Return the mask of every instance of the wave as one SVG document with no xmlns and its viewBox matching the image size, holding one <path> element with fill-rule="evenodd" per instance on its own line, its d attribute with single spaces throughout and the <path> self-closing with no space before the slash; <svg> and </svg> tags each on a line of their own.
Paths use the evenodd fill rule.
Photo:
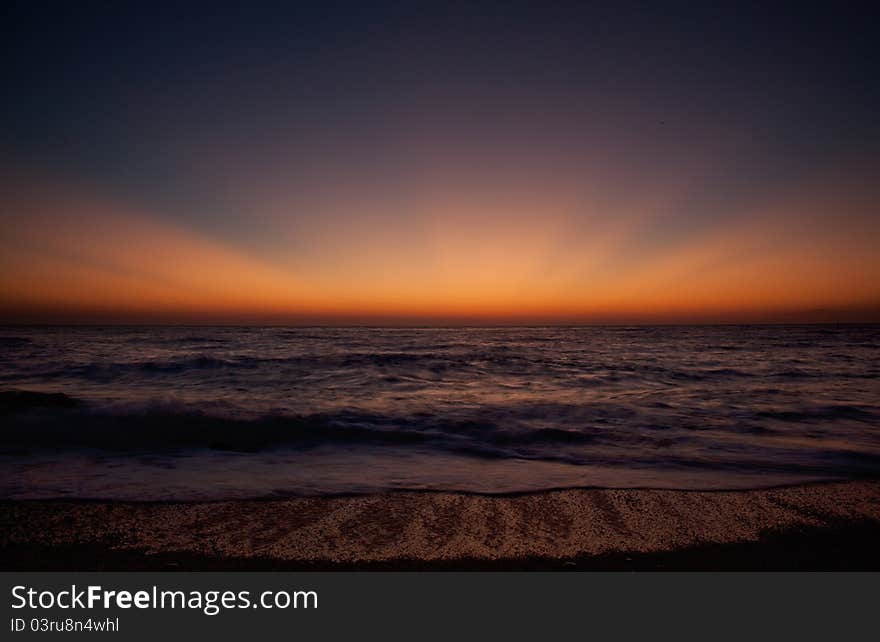
<svg viewBox="0 0 880 642">
<path fill-rule="evenodd" d="M 208 449 L 249 452 L 279 448 L 309 448 L 325 445 L 422 445 L 430 449 L 464 452 L 481 457 L 515 457 L 573 461 L 569 453 L 562 452 L 559 448 L 596 443 L 601 434 L 598 428 L 586 426 L 580 428 L 534 427 L 518 425 L 517 421 L 538 417 L 555 417 L 561 420 L 574 410 L 566 404 L 532 404 L 527 407 L 482 408 L 479 418 L 423 413 L 399 415 L 351 410 L 299 415 L 289 414 L 267 414 L 256 417 L 216 416 L 191 407 L 95 407 L 61 393 L 10 391 L 0 393 L 0 404 L 6 415 L 6 425 L 0 433 L 0 451 L 93 449 L 110 451 L 155 452 L 195 449 Z M 597 408 L 593 416 L 600 424 L 608 413 L 607 409 Z M 630 414 L 621 407 L 621 416 Z"/>
<path fill-rule="evenodd" d="M 154 359 L 143 361 L 101 361 L 73 364 L 59 368 L 57 363 L 48 364 L 44 369 L 29 369 L 27 374 L 48 379 L 81 379 L 99 382 L 110 382 L 119 377 L 128 375 L 148 377 L 215 371 L 245 372 L 266 368 L 292 370 L 303 372 L 330 371 L 357 373 L 367 368 L 375 368 L 380 370 L 395 369 L 405 376 L 407 369 L 414 371 L 420 369 L 437 374 L 456 369 L 476 368 L 475 362 L 466 358 L 453 358 L 431 353 L 345 353 L 337 355 L 305 355 L 260 357 L 237 355 L 239 356 L 191 355 L 163 360 Z"/>
<path fill-rule="evenodd" d="M 691 425 L 681 422 L 676 414 L 665 419 L 648 417 L 627 406 L 588 407 L 559 403 L 483 406 L 478 412 L 387 414 L 349 409 L 309 414 L 267 414 L 257 417 L 215 416 L 191 407 L 96 407 L 60 393 L 9 391 L 0 393 L 0 406 L 5 416 L 0 438 L 0 454 L 99 451 L 122 455 L 185 453 L 206 450 L 246 453 L 322 448 L 400 447 L 422 453 L 448 453 L 486 459 L 514 459 L 582 465 L 797 471 L 853 470 L 876 473 L 880 468 L 877 446 L 866 442 L 866 452 L 821 442 L 795 447 L 775 440 L 784 434 L 743 417 L 739 423 L 726 427 L 728 437 L 720 439 L 697 418 Z M 865 422 L 875 416 L 871 411 L 853 406 L 825 406 L 797 411 L 767 410 L 752 414 L 753 418 L 805 424 L 817 419 Z M 736 436 L 749 436 L 746 441 L 737 441 Z"/>
<path fill-rule="evenodd" d="M 204 336 L 198 333 L 169 337 L 125 337 L 118 350 L 107 353 L 105 345 L 89 354 L 88 349 L 72 351 L 70 359 L 57 358 L 55 348 L 24 358 L 13 357 L 15 351 L 6 352 L 8 369 L 0 377 L 4 381 L 77 379 L 106 384 L 125 378 L 126 384 L 141 383 L 149 385 L 158 378 L 192 374 L 191 382 L 200 385 L 209 380 L 213 386 L 218 377 L 197 378 L 199 373 L 238 374 L 246 388 L 251 372 L 275 374 L 292 377 L 317 373 L 333 376 L 377 374 L 387 383 L 406 381 L 407 377 L 468 379 L 477 382 L 486 378 L 521 377 L 563 388 L 569 385 L 618 387 L 622 384 L 687 387 L 713 383 L 763 381 L 768 383 L 814 380 L 863 380 L 876 378 L 879 371 L 863 353 L 846 354 L 836 349 L 831 356 L 806 360 L 760 352 L 755 358 L 717 353 L 710 359 L 691 359 L 687 350 L 676 352 L 671 358 L 662 346 L 655 351 L 635 349 L 616 357 L 612 345 L 582 343 L 577 349 L 547 348 L 562 340 L 558 333 L 536 340 L 530 337 L 523 345 L 504 345 L 477 335 L 473 343 L 422 340 L 413 344 L 380 342 L 371 349 L 367 343 L 353 347 L 351 335 L 321 345 L 307 341 L 290 344 L 274 335 L 251 341 L 244 337 Z M 146 352 L 138 346 L 125 344 L 144 340 L 157 344 L 160 350 Z M 721 342 L 721 350 L 735 347 Z M 716 347 L 707 343 L 706 351 Z"/>
<path fill-rule="evenodd" d="M 115 414 L 107 412 L 96 412 L 62 406 L 67 412 L 52 415 L 23 413 L 9 421 L 0 438 L 0 448 L 7 450 L 44 450 L 93 449 L 113 451 L 142 451 L 159 452 L 190 449 L 209 449 L 251 452 L 282 446 L 315 446 L 327 443 L 340 444 L 400 444 L 423 443 L 429 436 L 411 430 L 385 429 L 375 420 L 357 425 L 355 417 L 349 417 L 349 424 L 324 416 L 268 416 L 256 419 L 225 418 L 194 412 L 147 411 L 140 413 Z M 46 407 L 30 405 L 29 409 Z"/>
<path fill-rule="evenodd" d="M 180 374 L 186 372 L 225 369 L 255 369 L 262 363 L 279 360 L 250 358 L 224 358 L 205 355 L 173 359 L 123 362 L 98 362 L 68 365 L 63 368 L 53 368 L 39 373 L 39 376 L 50 379 L 57 378 L 78 378 L 103 382 L 127 374 L 155 375 L 160 374 Z"/>
<path fill-rule="evenodd" d="M 212 417 L 199 414 L 173 414 L 156 412 L 142 415 L 113 416 L 107 415 L 68 416 L 63 422 L 21 422 L 3 430 L 0 452 L 93 450 L 133 453 L 156 453 L 198 450 L 211 450 L 247 453 L 283 449 L 306 449 L 324 446 L 422 446 L 429 451 L 445 451 L 483 458 L 515 458 L 580 463 L 583 459 L 564 452 L 540 452 L 527 450 L 531 446 L 547 446 L 591 443 L 595 436 L 568 430 L 548 429 L 521 433 L 496 430 L 481 439 L 457 439 L 453 430 L 448 433 L 401 424 L 383 427 L 377 422 L 359 425 L 340 423 L 340 418 L 323 416 L 279 416 L 248 420 Z"/>
<path fill-rule="evenodd" d="M 0 415 L 7 415 L 35 409 L 68 409 L 81 407 L 82 402 L 63 393 L 46 393 L 34 391 L 18 390 L 0 391 Z"/>
<path fill-rule="evenodd" d="M 109 367 L 135 369 L 145 372 L 168 373 L 177 373 L 188 370 L 205 370 L 223 368 L 257 367 L 258 363 L 244 360 L 227 359 L 210 356 L 195 356 L 197 357 L 160 361 L 151 361 L 129 364 L 113 364 Z"/>
<path fill-rule="evenodd" d="M 798 409 L 761 410 L 754 413 L 757 417 L 782 421 L 800 423 L 840 419 L 869 421 L 873 421 L 877 419 L 876 413 L 862 407 L 839 404 L 822 406 L 814 408 Z"/>
</svg>

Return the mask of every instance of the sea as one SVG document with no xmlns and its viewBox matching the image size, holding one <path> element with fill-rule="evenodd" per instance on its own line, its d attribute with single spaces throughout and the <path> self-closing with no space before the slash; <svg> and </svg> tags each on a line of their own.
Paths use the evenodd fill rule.
<svg viewBox="0 0 880 642">
<path fill-rule="evenodd" d="M 573 487 L 737 490 L 880 474 L 880 325 L 718 325 L 453 328 L 336 328 L 152 326 L 0 327 L 0 499 L 211 500 L 434 490 L 474 493 L 524 493 Z"/>
</svg>

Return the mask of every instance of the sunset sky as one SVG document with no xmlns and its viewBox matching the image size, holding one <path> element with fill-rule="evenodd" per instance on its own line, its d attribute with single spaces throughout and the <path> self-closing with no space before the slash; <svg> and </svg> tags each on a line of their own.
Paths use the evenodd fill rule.
<svg viewBox="0 0 880 642">
<path fill-rule="evenodd" d="M 708 3 L 517 3 L 319 3 L 272 9 L 248 2 L 237 8 L 72 3 L 54 7 L 30 1 L 6 8 L 0 154 L 0 322 L 385 323 L 585 323 L 792 321 L 880 321 L 880 55 L 873 16 L 837 4 L 818 11 L 799 4 L 713 7 Z"/>
</svg>

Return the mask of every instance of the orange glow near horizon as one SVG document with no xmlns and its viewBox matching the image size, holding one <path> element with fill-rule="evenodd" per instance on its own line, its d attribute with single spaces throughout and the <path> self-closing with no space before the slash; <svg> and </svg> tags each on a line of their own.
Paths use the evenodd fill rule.
<svg viewBox="0 0 880 642">
<path fill-rule="evenodd" d="M 788 319 L 807 321 L 880 320 L 880 264 L 875 255 L 880 226 L 859 183 L 845 191 L 817 188 L 798 197 L 788 196 L 679 241 L 648 247 L 636 243 L 648 225 L 657 225 L 679 195 L 673 190 L 648 202 L 635 198 L 608 211 L 584 194 L 521 189 L 500 195 L 476 190 L 423 195 L 403 211 L 389 213 L 382 202 L 356 204 L 330 199 L 321 206 L 335 210 L 332 218 L 310 217 L 308 226 L 288 224 L 277 201 L 265 206 L 267 233 L 291 240 L 292 251 L 257 252 L 242 245 L 171 223 L 166 218 L 58 184 L 7 177 L 4 201 L 16 215 L 0 222 L 0 311 L 9 322 L 98 321 L 240 323 L 627 322 L 754 321 Z M 847 212 L 847 226 L 835 226 L 829 212 Z"/>
<path fill-rule="evenodd" d="M 878 107 L 872 22 L 836 10 L 792 12 L 693 2 L 683 12 L 565 2 L 417 7 L 402 2 L 379 7 L 291 6 L 254 10 L 101 11 L 78 17 L 23 5 L 12 12 L 4 139 L 0 144 L 0 323 L 152 323 L 376 325 L 813 322 L 880 322 L 880 200 Z"/>
</svg>

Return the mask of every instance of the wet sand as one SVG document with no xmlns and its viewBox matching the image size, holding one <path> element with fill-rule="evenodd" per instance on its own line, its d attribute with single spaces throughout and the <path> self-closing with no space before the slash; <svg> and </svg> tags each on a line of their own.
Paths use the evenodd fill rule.
<svg viewBox="0 0 880 642">
<path fill-rule="evenodd" d="M 492 496 L 434 492 L 400 492 L 381 495 L 190 503 L 136 503 L 69 501 L 7 501 L 0 504 L 0 568 L 30 570 L 223 570 L 353 570 L 663 569 L 743 570 L 756 569 L 817 570 L 844 568 L 860 570 L 880 570 L 880 481 L 868 480 L 748 491 L 566 490 L 507 496 Z"/>
</svg>

